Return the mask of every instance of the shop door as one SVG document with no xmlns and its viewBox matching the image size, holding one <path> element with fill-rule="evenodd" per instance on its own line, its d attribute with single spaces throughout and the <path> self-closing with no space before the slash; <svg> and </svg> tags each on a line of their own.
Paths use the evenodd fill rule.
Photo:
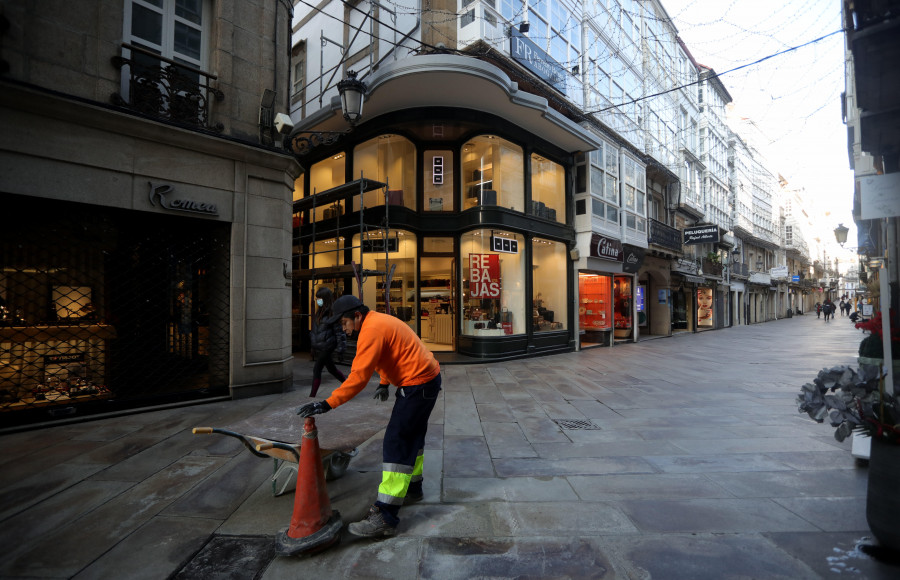
<svg viewBox="0 0 900 580">
<path fill-rule="evenodd" d="M 456 350 L 455 343 L 457 323 L 457 291 L 456 262 L 452 253 L 445 251 L 437 252 L 433 250 L 446 250 L 448 241 L 452 250 L 452 238 L 424 238 L 423 243 L 423 252 L 419 262 L 419 286 L 417 290 L 420 321 L 420 335 L 426 347 L 433 352 L 452 352 Z"/>
</svg>

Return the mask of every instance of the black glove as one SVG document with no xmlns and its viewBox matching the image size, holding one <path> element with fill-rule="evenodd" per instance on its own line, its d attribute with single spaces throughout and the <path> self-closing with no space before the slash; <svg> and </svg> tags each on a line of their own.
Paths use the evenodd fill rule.
<svg viewBox="0 0 900 580">
<path fill-rule="evenodd" d="M 305 404 L 298 408 L 297 414 L 305 418 L 324 413 L 329 411 L 333 408 L 324 400 L 322 401 L 316 401 Z"/>
<path fill-rule="evenodd" d="M 389 388 L 388 390 L 389 385 L 385 384 L 379 384 L 375 391 L 373 399 L 379 399 L 383 402 L 388 400 L 389 396 Z"/>
</svg>

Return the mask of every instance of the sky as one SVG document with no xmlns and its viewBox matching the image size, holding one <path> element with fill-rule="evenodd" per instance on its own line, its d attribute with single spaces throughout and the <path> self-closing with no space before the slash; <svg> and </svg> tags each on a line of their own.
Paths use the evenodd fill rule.
<svg viewBox="0 0 900 580">
<path fill-rule="evenodd" d="M 840 222 L 851 229 L 848 240 L 856 240 L 852 215 L 853 174 L 849 167 L 846 128 L 843 122 L 840 96 L 844 89 L 844 35 L 840 33 L 734 72 L 726 71 L 809 42 L 841 29 L 841 1 L 836 0 L 661 0 L 696 61 L 715 70 L 733 98 L 736 114 L 753 120 L 771 141 L 769 156 L 774 168 L 796 185 L 804 187 L 821 218 L 822 237 L 833 243 L 832 231 Z"/>
</svg>

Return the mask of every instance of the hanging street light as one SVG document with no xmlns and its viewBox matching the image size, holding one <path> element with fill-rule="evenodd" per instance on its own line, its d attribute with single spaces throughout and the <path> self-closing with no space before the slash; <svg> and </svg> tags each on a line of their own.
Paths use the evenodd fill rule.
<svg viewBox="0 0 900 580">
<path fill-rule="evenodd" d="M 333 145 L 342 137 L 351 132 L 362 117 L 363 106 L 366 95 L 367 87 L 364 83 L 356 78 L 357 72 L 350 70 L 347 77 L 336 84 L 340 97 L 343 118 L 350 124 L 350 128 L 344 131 L 313 131 L 293 129 L 285 139 L 285 147 L 298 156 L 305 156 L 318 146 L 325 145 Z"/>
<path fill-rule="evenodd" d="M 353 126 L 357 123 L 362 116 L 363 106 L 367 88 L 365 84 L 356 78 L 357 72 L 350 70 L 347 78 L 338 82 L 337 87 L 341 100 L 342 112 L 345 119 Z"/>
<path fill-rule="evenodd" d="M 843 247 L 847 240 L 849 229 L 841 223 L 834 230 L 835 239 L 840 246 Z"/>
</svg>

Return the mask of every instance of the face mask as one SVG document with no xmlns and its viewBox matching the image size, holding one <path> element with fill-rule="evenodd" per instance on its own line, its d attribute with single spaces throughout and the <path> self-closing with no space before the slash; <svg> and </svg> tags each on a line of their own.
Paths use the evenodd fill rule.
<svg viewBox="0 0 900 580">
<path fill-rule="evenodd" d="M 321 307 L 324 303 L 324 300 L 320 298 L 319 297 L 316 301 L 317 306 Z"/>
</svg>

